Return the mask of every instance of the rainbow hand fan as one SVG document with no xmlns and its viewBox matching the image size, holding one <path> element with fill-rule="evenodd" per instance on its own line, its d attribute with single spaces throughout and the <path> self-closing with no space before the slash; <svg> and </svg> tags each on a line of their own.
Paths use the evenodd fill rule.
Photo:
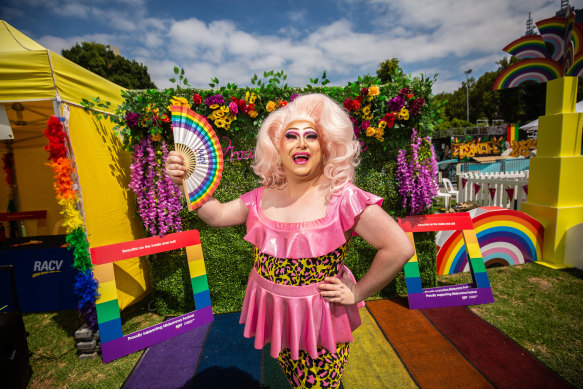
<svg viewBox="0 0 583 389">
<path fill-rule="evenodd" d="M 205 117 L 200 115 L 186 107 L 176 106 L 171 106 L 173 131 L 175 145 L 175 149 L 184 159 L 187 170 L 183 185 L 189 211 L 198 208 L 211 196 L 219 184 L 222 174 L 224 161 L 222 149 L 216 134 Z"/>
</svg>

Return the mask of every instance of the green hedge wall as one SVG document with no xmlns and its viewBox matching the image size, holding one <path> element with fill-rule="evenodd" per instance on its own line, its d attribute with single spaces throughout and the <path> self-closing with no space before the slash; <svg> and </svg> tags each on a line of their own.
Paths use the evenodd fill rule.
<svg viewBox="0 0 583 389">
<path fill-rule="evenodd" d="M 195 213 L 188 212 L 185 207 L 182 213 L 184 230 L 197 229 L 200 234 L 214 313 L 239 311 L 242 305 L 248 276 L 253 264 L 254 253 L 253 246 L 243 239 L 246 230 L 245 226 L 241 226 L 219 229 L 210 227 L 198 219 Z M 187 312 L 194 309 L 194 305 L 185 256 L 183 251 L 178 251 L 150 257 L 150 264 L 153 282 L 153 296 L 158 312 L 164 314 L 173 314 Z M 378 150 L 373 147 L 363 152 L 362 159 L 356 173 L 356 185 L 365 190 L 383 197 L 383 209 L 394 217 L 404 217 L 396 184 L 393 177 L 396 166 L 395 158 L 388 157 L 397 153 L 398 145 L 386 150 Z M 235 199 L 259 185 L 258 179 L 252 172 L 250 160 L 243 160 L 231 163 L 226 161 L 220 186 L 213 196 L 223 202 Z M 415 238 L 422 281 L 424 287 L 436 286 L 436 250 L 434 233 L 416 233 Z M 360 237 L 353 237 L 346 259 L 346 263 L 358 280 L 366 273 L 375 255 L 375 249 Z M 396 279 L 374 297 L 388 298 L 407 294 L 403 271 Z M 238 146 L 239 140 L 235 135 L 230 139 L 237 150 L 245 150 L 245 146 Z M 383 158 L 376 158 L 377 154 L 382 152 Z"/>
<path fill-rule="evenodd" d="M 418 115 L 413 115 L 386 129 L 382 141 L 365 135 L 363 130 L 359 138 L 365 145 L 356 174 L 356 186 L 384 198 L 383 207 L 392 217 L 405 217 L 407 210 L 403 208 L 394 175 L 398 150 L 409 146 L 412 127 L 416 128 L 422 136 L 430 136 L 439 119 L 440 106 L 434 102 L 431 87 L 435 78 L 417 77 L 413 78 L 400 73 L 395 75 L 392 83 L 382 85 L 375 77 L 365 76 L 343 87 L 328 87 L 325 71 L 321 80 L 312 78 L 306 88 L 291 88 L 282 84 L 286 75 L 272 71 L 264 73 L 265 82 L 254 76 L 251 81 L 255 87 L 240 88 L 232 84 L 218 88 L 218 80 L 212 78 L 211 90 L 185 88 L 178 85 L 176 89 L 136 91 L 129 91 L 124 94 L 125 101 L 112 118 L 123 137 L 124 145 L 128 150 L 144 136 L 161 137 L 171 143 L 171 133 L 168 122 L 159 119 L 170 116 L 167 107 L 176 95 L 190 102 L 195 94 L 203 99 L 218 93 L 225 97 L 226 104 L 233 98 L 241 99 L 254 93 L 258 96 L 255 106 L 256 116 L 239 115 L 229 129 L 215 128 L 224 151 L 231 141 L 234 151 L 248 151 L 254 148 L 257 130 L 268 113 L 268 103 L 288 100 L 293 93 L 325 93 L 342 105 L 346 99 L 356 99 L 365 89 L 374 85 L 381 94 L 367 102 L 371 111 L 370 126 L 375 127 L 389 111 L 387 102 L 406 87 L 414 91 L 416 97 L 423 97 L 425 104 Z M 253 264 L 253 247 L 243 239 L 245 226 L 217 229 L 209 227 L 200 221 L 194 213 L 188 213 L 184 207 L 181 215 L 184 230 L 197 229 L 200 233 L 213 308 L 215 313 L 237 311 L 241 309 L 248 276 Z M 152 296 L 160 314 L 173 314 L 193 311 L 194 305 L 184 250 L 178 250 L 149 257 L 153 289 Z M 250 168 L 252 160 L 233 158 L 228 154 L 225 159 L 223 177 L 214 197 L 223 202 L 235 199 L 258 186 L 259 181 Z M 415 234 L 416 246 L 423 287 L 433 287 L 436 282 L 436 253 L 434 233 Z M 357 237 L 352 240 L 345 263 L 358 279 L 367 272 L 376 251 L 362 239 Z M 391 297 L 407 293 L 402 271 L 377 297 Z M 138 113 L 142 119 L 139 127 L 127 127 L 126 117 L 127 113 Z M 214 110 L 203 103 L 191 104 L 191 109 L 208 117 Z M 362 110 L 349 112 L 359 126 L 367 120 Z M 180 83 L 187 84 L 183 72 L 175 68 Z M 87 106 L 102 106 L 100 99 L 93 99 Z"/>
</svg>

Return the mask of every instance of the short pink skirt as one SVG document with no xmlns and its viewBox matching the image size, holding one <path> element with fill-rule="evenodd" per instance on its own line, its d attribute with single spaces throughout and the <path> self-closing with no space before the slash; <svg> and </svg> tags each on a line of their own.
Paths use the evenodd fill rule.
<svg viewBox="0 0 583 389">
<path fill-rule="evenodd" d="M 320 295 L 319 283 L 300 286 L 283 285 L 274 283 L 260 276 L 255 269 L 252 269 L 248 282 L 239 324 L 245 324 L 244 336 L 248 338 L 255 337 L 254 345 L 255 349 L 262 349 L 267 343 L 271 343 L 270 354 L 273 358 L 277 358 L 280 352 L 285 348 L 290 349 L 292 359 L 297 360 L 299 356 L 299 350 L 304 350 L 314 359 L 318 357 L 317 347 L 320 346 L 331 352 L 335 351 L 338 343 L 344 343 L 353 341 L 352 331 L 362 324 L 358 309 L 364 306 L 364 302 L 349 306 L 326 302 Z M 354 277 L 348 268 L 344 267 L 341 273 L 336 277 L 340 277 L 343 271 L 347 271 L 350 278 L 355 283 Z"/>
</svg>

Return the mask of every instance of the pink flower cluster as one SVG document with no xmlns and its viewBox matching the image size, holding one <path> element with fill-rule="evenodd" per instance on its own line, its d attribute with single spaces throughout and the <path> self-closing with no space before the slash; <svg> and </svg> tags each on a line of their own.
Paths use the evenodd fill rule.
<svg viewBox="0 0 583 389">
<path fill-rule="evenodd" d="M 163 236 L 170 232 L 181 231 L 181 220 L 179 213 L 182 208 L 181 200 L 182 194 L 178 187 L 174 185 L 164 170 L 163 162 L 158 162 L 151 137 L 144 137 L 138 144 L 134 145 L 133 162 L 130 166 L 131 172 L 131 181 L 128 187 L 133 190 L 137 197 L 138 211 L 147 232 L 153 235 Z M 162 161 L 166 160 L 168 152 L 166 143 L 162 141 L 161 151 L 162 155 Z"/>
<path fill-rule="evenodd" d="M 396 175 L 399 185 L 399 193 L 402 197 L 403 201 L 403 208 L 410 207 L 410 214 L 415 215 L 419 214 L 424 210 L 430 208 L 439 188 L 437 180 L 438 174 L 437 163 L 433 146 L 430 137 L 422 138 L 418 136 L 416 130 L 412 130 L 410 149 L 410 156 L 407 149 L 399 150 L 397 161 L 397 170 Z"/>
</svg>

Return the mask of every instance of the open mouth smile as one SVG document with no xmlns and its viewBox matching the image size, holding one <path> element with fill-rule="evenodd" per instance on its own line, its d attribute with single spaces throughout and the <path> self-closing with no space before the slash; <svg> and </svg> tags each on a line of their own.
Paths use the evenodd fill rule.
<svg viewBox="0 0 583 389">
<path fill-rule="evenodd" d="M 296 153 L 292 155 L 293 162 L 299 165 L 303 165 L 307 163 L 310 159 L 310 157 L 311 157 L 309 153 Z"/>
</svg>

